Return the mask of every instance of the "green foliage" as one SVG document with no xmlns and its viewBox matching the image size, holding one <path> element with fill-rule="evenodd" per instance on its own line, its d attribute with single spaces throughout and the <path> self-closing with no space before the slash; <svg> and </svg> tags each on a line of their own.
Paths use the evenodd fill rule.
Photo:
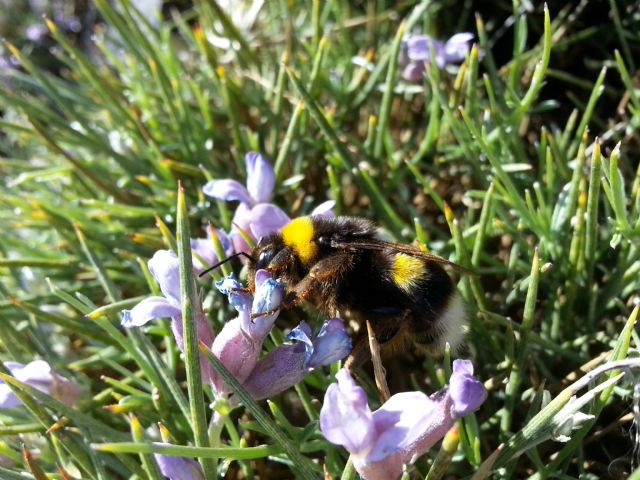
<svg viewBox="0 0 640 480">
<path fill-rule="evenodd" d="M 94 0 L 101 17 L 90 52 L 83 50 L 46 18 L 61 70 L 53 73 L 8 41 L 5 50 L 18 58 L 22 69 L 0 73 L 0 222 L 0 360 L 26 363 L 37 356 L 80 380 L 86 396 L 75 409 L 8 376 L 2 365 L 0 375 L 18 394 L 27 408 L 0 412 L 0 455 L 14 459 L 14 466 L 0 469 L 2 478 L 16 478 L 21 470 L 39 479 L 39 467 L 57 479 L 56 466 L 83 478 L 160 478 L 152 453 L 199 458 L 208 476 L 243 473 L 249 478 L 268 461 L 277 479 L 295 472 L 302 478 L 319 478 L 318 458 L 334 478 L 357 478 L 343 451 L 325 442 L 317 428 L 317 405 L 333 375 L 315 372 L 279 403 L 269 403 L 271 414 L 247 397 L 245 404 L 253 421 L 224 410 L 219 426 L 211 422 L 210 391 L 202 387 L 192 306 L 200 288 L 216 330 L 232 314 L 207 282 L 193 283 L 188 239 L 204 236 L 207 225 L 229 230 L 232 216 L 228 205 L 205 198 L 200 189 L 211 178 L 245 178 L 243 155 L 252 149 L 265 153 L 275 164 L 277 179 L 275 201 L 292 216 L 310 213 L 313 205 L 330 197 L 337 201 L 337 213 L 371 217 L 399 241 L 426 243 L 431 250 L 478 272 L 459 280 L 470 318 L 469 348 L 479 377 L 489 385 L 489 398 L 480 411 L 459 423 L 461 454 L 434 450 L 416 468 L 421 475 L 496 475 L 501 478 L 570 478 L 596 474 L 610 462 L 603 449 L 586 448 L 582 440 L 604 430 L 628 409 L 633 386 L 609 384 L 588 409 L 595 419 L 579 427 L 566 445 L 553 441 L 554 423 L 574 392 L 563 383 L 581 366 L 624 359 L 638 341 L 634 326 L 640 281 L 640 169 L 636 164 L 640 103 L 633 55 L 640 39 L 617 1 L 612 0 L 605 59 L 590 59 L 591 77 L 556 68 L 575 45 L 595 46 L 593 30 L 572 28 L 581 11 L 526 10 L 514 1 L 509 58 L 497 57 L 504 33 L 496 24 L 505 19 L 476 17 L 477 42 L 459 69 L 439 69 L 434 60 L 420 84 L 402 81 L 397 56 L 405 33 L 424 30 L 442 37 L 461 28 L 454 20 L 469 18 L 471 2 L 369 2 L 265 2 L 252 29 L 240 25 L 214 0 L 199 0 L 183 12 L 171 11 L 159 26 L 127 1 Z M 145 262 L 160 247 L 180 252 L 186 346 L 184 366 L 167 322 L 130 330 L 121 330 L 117 313 L 157 290 Z M 400 390 L 435 391 L 440 384 L 441 361 L 407 353 L 386 366 Z M 43 453 L 22 466 L 20 442 Z M 175 446 L 158 445 L 157 423 L 165 425 Z"/>
</svg>

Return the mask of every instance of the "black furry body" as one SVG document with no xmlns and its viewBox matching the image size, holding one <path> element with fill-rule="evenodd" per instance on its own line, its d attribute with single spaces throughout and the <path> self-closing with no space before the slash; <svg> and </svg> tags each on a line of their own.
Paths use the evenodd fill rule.
<svg viewBox="0 0 640 480">
<path fill-rule="evenodd" d="M 386 242 L 378 238 L 375 225 L 367 219 L 356 217 L 338 217 L 332 218 L 306 217 L 292 228 L 285 227 L 282 231 L 262 239 L 251 255 L 254 260 L 249 265 L 250 289 L 254 288 L 253 279 L 256 269 L 267 269 L 274 277 L 282 280 L 286 285 L 285 308 L 304 300 L 314 304 L 327 315 L 346 315 L 361 322 L 369 320 L 384 351 L 405 343 L 410 339 L 427 347 L 436 343 L 443 328 L 438 323 L 451 300 L 456 294 L 455 286 L 442 265 L 450 262 L 407 245 Z M 415 272 L 402 270 L 404 276 L 394 275 L 394 266 L 398 255 L 411 258 L 409 265 L 417 267 Z M 398 283 L 405 276 L 412 280 L 407 283 Z"/>
</svg>

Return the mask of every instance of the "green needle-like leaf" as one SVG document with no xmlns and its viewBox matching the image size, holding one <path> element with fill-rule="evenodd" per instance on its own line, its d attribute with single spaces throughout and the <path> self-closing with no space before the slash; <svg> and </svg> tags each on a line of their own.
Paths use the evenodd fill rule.
<svg viewBox="0 0 640 480">
<path fill-rule="evenodd" d="M 209 441 L 207 430 L 207 417 L 205 406 L 198 348 L 196 317 L 199 302 L 195 288 L 190 241 L 190 235 L 186 202 L 183 188 L 179 186 L 178 190 L 177 217 L 177 230 L 176 234 L 180 271 L 180 290 L 182 310 L 185 361 L 190 411 L 190 418 L 196 447 L 209 447 Z M 215 465 L 210 459 L 202 459 L 201 462 L 206 479 L 215 477 Z"/>
</svg>

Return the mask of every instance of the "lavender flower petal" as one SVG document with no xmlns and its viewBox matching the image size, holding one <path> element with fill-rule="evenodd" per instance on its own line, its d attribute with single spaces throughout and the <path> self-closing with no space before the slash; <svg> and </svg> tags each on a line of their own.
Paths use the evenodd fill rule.
<svg viewBox="0 0 640 480">
<path fill-rule="evenodd" d="M 14 408 L 22 404 L 20 401 L 6 383 L 2 380 L 0 380 L 0 409 Z M 10 371 L 11 375 L 20 380 L 25 382 L 25 377 L 22 373 L 26 366 L 15 362 L 6 361 L 5 364 L 6 368 Z"/>
<path fill-rule="evenodd" d="M 305 366 L 307 356 L 303 344 L 299 343 L 295 345 L 281 345 L 259 360 L 244 384 L 245 388 L 257 401 L 278 394 L 300 382 L 309 371 Z"/>
<path fill-rule="evenodd" d="M 487 392 L 483 384 L 473 377 L 473 366 L 470 360 L 455 360 L 453 363 L 453 371 L 450 380 L 449 392 L 453 402 L 453 409 L 457 417 L 462 417 L 478 409 L 487 397 Z"/>
<path fill-rule="evenodd" d="M 81 393 L 79 386 L 73 381 L 59 375 L 53 372 L 49 364 L 42 360 L 36 360 L 24 365 L 14 362 L 4 362 L 7 368 L 16 379 L 63 402 L 71 405 L 75 403 L 79 397 Z M 0 409 L 17 407 L 21 404 L 19 400 L 4 381 L 0 380 Z"/>
<path fill-rule="evenodd" d="M 275 232 L 279 230 L 289 222 L 290 218 L 285 212 L 275 205 L 268 203 L 261 203 L 251 208 L 250 219 L 250 226 L 251 232 L 255 239 L 259 239 Z"/>
<path fill-rule="evenodd" d="M 246 187 L 236 180 L 226 179 L 222 179 L 220 180 L 210 180 L 203 188 L 203 193 L 208 196 L 224 201 L 238 201 L 251 207 L 256 203 Z"/>
<path fill-rule="evenodd" d="M 343 445 L 351 452 L 356 470 L 365 480 L 392 480 L 400 477 L 404 466 L 414 462 L 440 440 L 460 417 L 478 408 L 486 396 L 483 385 L 472 376 L 473 368 L 470 362 L 459 360 L 454 363 L 451 385 L 428 397 L 423 392 L 405 392 L 394 395 L 377 410 L 370 415 L 372 426 L 367 427 L 368 439 L 359 444 L 350 437 L 355 432 L 366 429 L 359 425 L 351 429 L 347 422 L 367 411 L 365 392 L 357 386 L 346 370 L 339 371 L 338 384 L 332 384 L 327 391 L 320 419 L 321 431 L 329 441 Z M 353 406 L 342 392 L 355 392 L 361 394 L 360 403 Z"/>
<path fill-rule="evenodd" d="M 171 327 L 177 344 L 181 351 L 184 351 L 182 308 L 180 289 L 179 263 L 177 255 L 173 252 L 168 250 L 158 250 L 148 263 L 150 272 L 158 282 L 165 297 L 150 297 L 143 300 L 131 310 L 125 310 L 121 312 L 121 324 L 126 328 L 143 325 L 153 319 L 169 316 L 172 320 Z M 213 342 L 214 332 L 203 311 L 200 298 L 194 306 L 196 310 L 196 324 L 198 340 L 210 346 Z M 201 372 L 205 381 L 210 380 L 213 369 L 205 357 L 201 354 Z"/>
<path fill-rule="evenodd" d="M 245 383 L 245 387 L 255 399 L 262 399 L 278 394 L 302 381 L 311 369 L 324 365 L 345 357 L 350 350 L 341 349 L 343 342 L 342 335 L 347 335 L 341 320 L 333 319 L 326 323 L 317 337 L 311 340 L 311 329 L 304 321 L 288 335 L 286 339 L 298 341 L 296 345 L 280 345 L 258 362 Z"/>
<path fill-rule="evenodd" d="M 456 420 L 448 414 L 448 408 L 451 404 L 450 400 L 444 395 L 436 395 L 433 399 L 421 392 L 404 392 L 394 395 L 377 410 L 373 414 L 374 423 L 379 434 L 374 447 L 367 455 L 367 462 L 377 462 L 387 457 L 393 453 L 405 450 L 409 452 L 409 458 L 404 458 L 404 463 L 410 463 L 411 458 L 415 453 L 415 445 L 420 439 L 422 454 L 426 451 L 443 437 Z"/>
<path fill-rule="evenodd" d="M 404 36 L 406 37 L 402 40 L 398 57 L 398 67 L 402 69 L 407 66 L 410 62 L 408 55 L 408 36 Z"/>
<path fill-rule="evenodd" d="M 153 454 L 163 476 L 171 480 L 204 480 L 204 475 L 199 463 L 192 459 L 180 457 L 167 456 L 158 454 Z M 165 443 L 161 443 L 161 445 L 170 445 Z"/>
<path fill-rule="evenodd" d="M 259 314 L 277 309 L 281 304 L 284 294 L 284 285 L 283 283 L 272 278 L 265 278 L 260 284 L 256 286 L 252 307 L 252 313 Z"/>
<path fill-rule="evenodd" d="M 333 200 L 329 200 L 320 204 L 313 209 L 310 216 L 318 216 L 327 218 L 331 218 L 335 217 L 335 213 L 332 211 L 335 206 L 336 202 Z"/>
<path fill-rule="evenodd" d="M 375 428 L 372 413 L 368 405 L 365 391 L 356 385 L 348 370 L 343 368 L 336 374 L 337 384 L 332 384 L 328 387 L 320 414 L 320 429 L 325 438 L 333 443 L 345 446 L 350 453 L 355 454 L 366 451 L 371 448 L 375 439 Z"/>
<path fill-rule="evenodd" d="M 272 278 L 271 274 L 266 270 L 264 269 L 260 269 L 255 272 L 254 279 L 255 289 L 260 288 L 261 285 L 267 280 Z"/>
<path fill-rule="evenodd" d="M 442 52 L 444 47 L 443 42 L 432 38 L 426 35 L 415 35 L 410 37 L 407 43 L 408 47 L 407 54 L 410 60 L 421 62 L 431 62 L 431 46 L 432 44 L 436 55 L 436 60 L 440 66 L 439 60 L 442 58 Z"/>
<path fill-rule="evenodd" d="M 453 361 L 452 368 L 452 374 L 465 375 L 472 376 L 474 371 L 473 364 L 471 360 L 463 359 L 457 359 Z"/>
<path fill-rule="evenodd" d="M 198 340 L 208 346 L 210 346 L 214 343 L 215 334 L 210 324 L 200 308 L 196 313 L 196 331 Z M 184 352 L 184 337 L 182 316 L 172 317 L 171 327 L 176 343 L 181 351 Z M 210 363 L 206 360 L 206 356 L 201 356 L 201 367 L 205 366 L 209 367 Z"/>
<path fill-rule="evenodd" d="M 256 365 L 261 351 L 263 342 L 277 317 L 277 313 L 251 319 L 251 313 L 260 313 L 270 311 L 277 308 L 282 300 L 285 285 L 276 281 L 265 271 L 259 271 L 260 282 L 256 286 L 256 291 L 253 300 L 248 293 L 235 291 L 242 286 L 235 278 L 233 274 L 215 284 L 218 290 L 228 295 L 230 302 L 238 311 L 240 315 L 226 324 L 220 333 L 213 342 L 212 351 L 228 369 L 240 382 L 244 382 Z M 218 395 L 224 395 L 228 393 L 228 389 L 222 380 L 215 372 L 213 377 L 213 385 Z"/>
<path fill-rule="evenodd" d="M 193 261 L 194 271 L 198 273 L 219 261 L 219 260 L 215 252 L 213 240 L 209 233 L 208 238 L 201 238 L 191 239 L 190 243 L 192 251 L 197 255 L 193 255 Z M 224 252 L 227 257 L 233 254 L 233 245 L 227 234 L 222 230 L 218 229 L 214 229 L 217 237 L 221 245 Z"/>
<path fill-rule="evenodd" d="M 275 173 L 271 164 L 261 154 L 254 152 L 250 152 L 245 155 L 245 160 L 247 172 L 247 188 L 249 193 L 256 203 L 268 202 L 272 197 L 275 181 Z"/>
<path fill-rule="evenodd" d="M 190 246 L 193 254 L 192 260 L 195 271 L 202 270 L 217 262 L 217 257 L 214 251 L 214 247 L 211 239 L 207 238 L 190 239 Z"/>
<path fill-rule="evenodd" d="M 402 76 L 405 80 L 412 82 L 416 82 L 420 81 L 423 77 L 425 71 L 424 62 L 411 62 L 403 69 Z"/>
<path fill-rule="evenodd" d="M 251 214 L 252 208 L 241 202 L 237 207 L 232 220 L 233 226 L 230 236 L 235 252 L 239 252 L 242 251 L 248 253 L 251 251 L 251 247 L 247 243 L 239 231 L 240 228 L 244 233 L 250 237 L 252 236 L 251 225 Z"/>
<path fill-rule="evenodd" d="M 250 294 L 238 290 L 243 288 L 243 285 L 236 279 L 234 273 L 215 283 L 216 288 L 222 293 L 228 296 L 228 299 L 231 305 L 240 313 L 244 312 L 249 313 L 253 301 Z"/>
<path fill-rule="evenodd" d="M 346 357 L 352 349 L 352 343 L 342 320 L 337 318 L 334 318 L 327 321 L 322 327 L 319 333 L 313 340 L 313 352 L 309 360 L 308 367 L 315 368 L 333 363 Z"/>
<path fill-rule="evenodd" d="M 245 332 L 251 336 L 254 340 L 262 342 L 272 327 L 279 313 L 279 307 L 282 302 L 284 295 L 284 284 L 272 278 L 267 278 L 257 285 L 252 304 L 251 313 L 258 316 L 243 325 Z M 275 312 L 268 315 L 260 315 L 271 311 Z"/>
<path fill-rule="evenodd" d="M 286 336 L 287 340 L 294 340 L 301 343 L 304 347 L 305 356 L 304 364 L 306 367 L 314 352 L 314 345 L 311 339 L 312 332 L 310 327 L 303 321 L 296 327 Z"/>
<path fill-rule="evenodd" d="M 236 289 L 242 288 L 242 283 L 236 278 L 234 273 L 233 273 L 219 281 L 215 282 L 215 286 L 219 292 L 225 295 L 229 295 Z"/>
<path fill-rule="evenodd" d="M 7 409 L 16 407 L 22 404 L 20 401 L 6 384 L 0 382 L 0 409 Z"/>
<path fill-rule="evenodd" d="M 445 44 L 443 50 L 444 61 L 446 64 L 463 62 L 470 51 L 470 44 L 474 37 L 472 33 L 465 32 L 453 35 Z"/>
<path fill-rule="evenodd" d="M 426 35 L 414 35 L 407 38 L 401 59 L 405 61 L 399 65 L 403 70 L 402 76 L 407 80 L 412 81 L 420 81 L 424 72 L 424 64 L 432 62 L 431 53 L 431 49 L 432 45 L 435 55 L 435 62 L 440 69 L 450 64 L 456 64 L 464 61 L 470 49 L 470 43 L 473 38 L 473 34 L 465 32 L 453 35 L 446 43 L 432 38 Z"/>
<path fill-rule="evenodd" d="M 225 366 L 236 378 L 239 382 L 243 383 L 252 372 L 258 360 L 262 346 L 263 338 L 256 341 L 244 332 L 242 326 L 243 322 L 241 317 L 237 317 L 232 320 L 227 322 L 215 339 L 212 346 L 211 351 Z M 222 396 L 229 393 L 229 389 L 219 375 L 214 371 L 212 378 L 212 382 L 214 389 L 218 395 Z"/>
<path fill-rule="evenodd" d="M 169 302 L 177 306 L 181 305 L 180 286 L 179 263 L 178 257 L 175 252 L 168 250 L 158 250 L 148 262 L 148 266 L 151 273 L 158 283 L 162 292 Z"/>
<path fill-rule="evenodd" d="M 130 310 L 123 310 L 121 313 L 121 326 L 127 328 L 143 326 L 149 321 L 154 319 L 168 317 L 166 318 L 181 317 L 181 308 L 171 303 L 165 297 L 152 296 L 143 300 Z"/>
<path fill-rule="evenodd" d="M 25 33 L 25 37 L 30 41 L 36 43 L 40 43 L 46 38 L 48 34 L 48 30 L 46 26 L 42 23 L 31 24 L 26 30 Z"/>
<path fill-rule="evenodd" d="M 211 325 L 200 308 L 196 314 L 196 325 L 197 339 L 209 347 L 214 343 L 215 334 Z M 171 328 L 176 344 L 182 353 L 184 350 L 184 327 L 181 315 L 172 318 L 171 324 Z M 208 383 L 212 381 L 214 374 L 214 369 L 208 360 L 205 354 L 200 353 L 200 362 L 201 374 L 203 382 Z"/>
</svg>

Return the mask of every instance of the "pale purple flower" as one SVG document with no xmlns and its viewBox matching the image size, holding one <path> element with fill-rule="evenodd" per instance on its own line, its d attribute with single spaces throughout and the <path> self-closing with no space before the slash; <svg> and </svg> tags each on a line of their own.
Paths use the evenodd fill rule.
<svg viewBox="0 0 640 480">
<path fill-rule="evenodd" d="M 61 376 L 54 372 L 46 361 L 42 360 L 35 360 L 25 365 L 14 362 L 4 362 L 7 368 L 16 379 L 67 404 L 74 404 L 82 393 L 76 382 Z M 0 409 L 16 407 L 21 404 L 20 400 L 15 395 L 9 387 L 4 381 L 0 380 Z"/>
<path fill-rule="evenodd" d="M 257 240 L 279 230 L 291 221 L 290 217 L 280 209 L 271 204 L 259 204 L 252 209 L 250 217 L 251 225 L 251 230 L 254 236 Z M 335 200 L 329 200 L 322 203 L 313 209 L 310 216 L 318 216 L 327 218 L 336 217 L 332 209 L 335 205 Z"/>
<path fill-rule="evenodd" d="M 7 56 L 0 55 L 0 84 L 9 88 L 13 87 L 13 83 L 11 80 L 12 73 L 19 71 L 20 66 L 19 62 L 16 57 L 11 55 Z"/>
<path fill-rule="evenodd" d="M 453 65 L 458 64 L 464 61 L 470 50 L 471 41 L 475 35 L 466 32 L 456 34 L 446 41 L 442 41 L 434 39 L 427 35 L 410 35 L 403 42 L 399 59 L 399 66 L 403 70 L 402 75 L 405 80 L 412 81 L 420 81 L 424 73 L 424 64 L 431 64 L 431 45 L 435 54 L 435 62 L 439 68 L 443 68 L 448 65 Z"/>
<path fill-rule="evenodd" d="M 244 384 L 245 388 L 257 400 L 275 395 L 297 384 L 313 369 L 330 364 L 346 357 L 351 350 L 351 340 L 341 319 L 336 318 L 326 321 L 316 336 L 312 338 L 310 326 L 303 322 L 288 335 L 287 339 L 297 341 L 294 345 L 283 344 L 279 346 L 259 361 Z"/>
<path fill-rule="evenodd" d="M 356 385 L 348 370 L 342 369 L 336 376 L 338 383 L 329 386 L 320 415 L 320 428 L 326 439 L 335 444 L 343 445 L 351 454 L 355 468 L 364 480 L 394 480 L 401 476 L 405 465 L 412 464 L 440 440 L 455 423 L 457 419 L 478 409 L 487 397 L 483 384 L 472 376 L 473 370 L 471 362 L 467 360 L 456 360 L 453 364 L 453 371 L 449 386 L 430 396 L 420 392 L 406 392 L 395 394 L 377 410 L 373 412 L 369 408 L 365 391 Z"/>
<path fill-rule="evenodd" d="M 170 480 L 204 480 L 205 478 L 200 465 L 197 461 L 189 458 L 169 456 L 154 454 L 155 459 L 163 475 Z M 160 445 L 171 445 L 167 443 L 160 443 Z"/>
<path fill-rule="evenodd" d="M 40 43 L 44 39 L 45 39 L 49 32 L 46 26 L 42 23 L 36 23 L 29 26 L 25 31 L 25 37 L 30 41 L 36 43 Z"/>
<path fill-rule="evenodd" d="M 334 200 L 329 200 L 320 204 L 313 209 L 310 216 L 316 216 L 328 218 L 332 218 L 335 217 L 335 213 L 333 209 L 336 203 Z"/>
<path fill-rule="evenodd" d="M 144 325 L 151 320 L 161 318 L 171 318 L 171 327 L 177 344 L 181 351 L 184 351 L 182 308 L 180 285 L 179 262 L 178 257 L 172 250 L 158 250 L 148 262 L 149 271 L 158 283 L 163 296 L 152 296 L 143 300 L 130 310 L 121 311 L 121 325 L 126 328 Z M 196 310 L 196 326 L 198 340 L 209 346 L 213 343 L 214 333 L 203 312 L 201 302 L 197 301 L 195 306 Z M 210 381 L 213 374 L 213 369 L 203 354 L 201 354 L 201 370 L 204 381 Z"/>
<path fill-rule="evenodd" d="M 227 295 L 231 304 L 238 312 L 238 316 L 231 321 L 227 322 L 214 341 L 210 351 L 214 354 L 236 378 L 239 382 L 243 383 L 251 373 L 258 361 L 262 348 L 263 342 L 271 329 L 279 312 L 278 308 L 284 295 L 284 284 L 273 279 L 266 270 L 257 270 L 255 277 L 255 293 L 253 297 L 247 293 L 237 290 L 242 288 L 242 284 L 232 275 L 216 283 L 216 286 L 220 292 Z M 229 393 L 228 388 L 217 374 L 213 376 L 213 387 L 218 395 L 223 396 Z M 260 315 L 268 312 L 273 312 L 267 315 Z"/>
<path fill-rule="evenodd" d="M 204 270 L 220 261 L 215 252 L 213 240 L 209 229 L 207 232 L 207 238 L 198 238 L 190 240 L 190 245 L 193 253 L 192 258 L 193 267 L 196 274 L 200 274 Z M 234 248 L 231 240 L 227 234 L 221 229 L 213 229 L 221 245 L 225 255 L 225 258 L 231 256 L 234 252 Z"/>
<path fill-rule="evenodd" d="M 267 270 L 258 270 L 255 275 L 255 292 L 253 296 L 241 290 L 242 284 L 232 275 L 216 283 L 218 290 L 227 295 L 231 304 L 238 312 L 238 316 L 226 324 L 213 343 L 212 351 L 257 401 L 279 393 L 298 383 L 313 369 L 332 363 L 347 356 L 351 349 L 351 340 L 341 319 L 331 319 L 326 322 L 316 336 L 312 336 L 310 327 L 303 322 L 289 334 L 288 339 L 297 343 L 281 345 L 260 359 L 263 343 L 274 323 L 284 295 L 284 284 L 272 278 Z M 225 396 L 230 393 L 220 378 L 215 377 L 213 386 L 218 395 Z M 268 311 L 269 315 L 259 315 Z M 238 400 L 232 397 L 233 402 Z"/>
<path fill-rule="evenodd" d="M 275 182 L 275 173 L 273 167 L 265 157 L 255 152 L 248 152 L 245 157 L 247 176 L 246 187 L 234 179 L 221 179 L 209 181 L 203 188 L 203 192 L 209 196 L 224 201 L 236 201 L 240 202 L 234 214 L 233 221 L 234 227 L 230 235 L 236 252 L 250 250 L 247 244 L 237 230 L 237 227 L 254 239 L 257 240 L 278 230 L 289 222 L 290 218 L 282 209 L 271 203 Z M 311 215 L 331 216 L 335 202 L 329 201 L 322 204 L 313 211 Z"/>
<path fill-rule="evenodd" d="M 271 233 L 281 227 L 288 222 L 288 217 L 281 209 L 270 203 L 273 194 L 275 182 L 275 173 L 273 168 L 266 158 L 255 152 L 250 152 L 245 155 L 245 162 L 247 174 L 246 187 L 236 180 L 230 179 L 222 179 L 209 181 L 203 188 L 203 192 L 209 196 L 224 201 L 240 201 L 233 218 L 233 224 L 255 239 L 259 238 L 258 234 L 266 230 Z M 236 230 L 232 232 L 232 239 L 236 251 L 248 251 L 249 247 Z M 253 232 L 255 227 L 257 233 Z"/>
</svg>

